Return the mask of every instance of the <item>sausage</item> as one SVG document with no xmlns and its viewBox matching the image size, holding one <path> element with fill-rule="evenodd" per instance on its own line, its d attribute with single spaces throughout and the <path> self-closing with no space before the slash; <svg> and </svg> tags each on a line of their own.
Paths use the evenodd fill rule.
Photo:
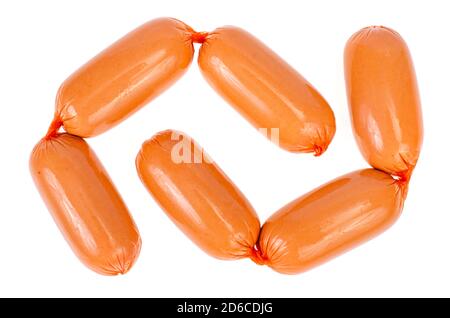
<svg viewBox="0 0 450 318">
<path fill-rule="evenodd" d="M 391 29 L 379 26 L 371 26 L 363 29 L 356 33 L 348 40 L 344 55 L 346 84 L 349 107 L 354 131 L 358 145 L 365 159 L 374 167 L 405 180 L 409 179 L 419 157 L 423 136 L 422 118 L 419 94 L 412 60 L 406 43 L 398 33 Z"/>
<path fill-rule="evenodd" d="M 39 142 L 32 151 L 30 162 L 30 170 L 35 183 L 51 214 L 63 235 L 75 253 L 86 266 L 98 273 L 106 275 L 125 274 L 132 266 L 140 253 L 141 241 L 138 230 L 123 201 L 95 153 L 82 138 L 65 133 L 48 135 Z"/>
<path fill-rule="evenodd" d="M 136 165 L 141 181 L 156 201 L 177 226 L 195 243 L 208 254 L 219 259 L 236 259 L 246 257 L 251 254 L 258 237 L 260 226 L 258 218 L 252 206 L 241 192 L 225 174 L 202 150 L 190 137 L 181 132 L 167 130 L 157 134 L 143 144 L 141 149 L 136 158 Z"/>
<path fill-rule="evenodd" d="M 262 128 L 266 129 L 275 128 L 279 129 L 279 146 L 291 152 L 313 152 L 318 156 L 326 150 L 335 133 L 335 120 L 333 112 L 326 101 L 320 94 L 307 80 L 264 44 L 247 32 L 237 27 L 227 26 L 215 30 L 206 36 L 199 52 L 198 64 L 205 78 L 212 87 L 253 125 L 257 128 Z"/>
<path fill-rule="evenodd" d="M 323 263 L 340 254 L 372 238 L 392 225 L 400 215 L 403 204 L 403 184 L 396 181 L 386 173 L 373 169 L 365 169 L 356 171 L 340 177 L 302 196 L 283 207 L 268 219 L 262 228 L 258 244 L 258 257 L 253 260 L 260 264 L 266 264 L 280 273 L 293 274 L 303 272 Z"/>
<path fill-rule="evenodd" d="M 65 129 L 69 133 L 83 137 L 91 137 L 99 134 L 111 128 L 124 120 L 162 92 L 177 80 L 186 71 L 192 60 L 194 50 L 191 38 L 192 29 L 180 21 L 170 18 L 160 18 L 151 21 L 139 27 L 116 42 L 96 56 L 65 80 L 59 89 L 56 101 L 56 118 L 62 121 Z"/>
</svg>

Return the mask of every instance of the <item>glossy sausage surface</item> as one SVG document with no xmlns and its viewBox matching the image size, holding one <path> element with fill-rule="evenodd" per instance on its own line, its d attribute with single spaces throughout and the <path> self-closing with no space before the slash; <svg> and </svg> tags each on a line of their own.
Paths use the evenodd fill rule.
<svg viewBox="0 0 450 318">
<path fill-rule="evenodd" d="M 278 272 L 289 274 L 300 273 L 319 265 L 344 252 L 368 240 L 391 226 L 400 215 L 403 204 L 402 188 L 386 173 L 373 169 L 366 169 L 353 172 L 338 178 L 310 192 L 286 205 L 269 218 L 262 228 L 258 244 L 261 264 L 266 264 Z"/>
<path fill-rule="evenodd" d="M 215 163 L 208 163 L 207 158 L 200 147 L 191 140 L 189 136 L 180 132 L 168 130 L 157 134 L 144 143 L 136 159 L 137 171 L 143 183 L 153 197 L 165 212 L 180 229 L 194 242 L 208 254 L 220 259 L 235 259 L 250 256 L 257 239 L 260 227 L 258 218 L 253 208 L 241 192 Z M 184 159 L 180 158 L 180 153 L 184 155 Z"/>
<path fill-rule="evenodd" d="M 162 92 L 178 79 L 187 69 L 191 62 L 194 52 L 191 38 L 192 29 L 180 21 L 169 18 L 159 18 L 143 25 L 126 35 L 96 56 L 70 76 L 61 86 L 57 95 L 56 108 L 56 116 L 61 119 L 67 132 L 83 137 L 89 137 L 97 135 L 109 129 L 124 120 Z"/>
<path fill-rule="evenodd" d="M 406 43 L 398 33 L 386 27 L 373 26 L 365 28 L 354 34 L 347 43 L 344 56 L 348 102 L 354 131 L 358 145 L 365 159 L 374 167 L 407 180 L 417 162 L 421 147 L 423 136 L 422 118 L 419 94 L 412 60 Z"/>
<path fill-rule="evenodd" d="M 58 134 L 47 139 L 43 139 L 35 146 L 30 159 L 30 170 L 35 183 L 53 218 L 67 241 L 75 253 L 86 266 L 100 274 L 109 275 L 124 274 L 131 268 L 139 254 L 141 245 L 140 235 L 122 199 L 99 160 L 91 148 L 82 138 L 68 134 Z"/>
<path fill-rule="evenodd" d="M 335 121 L 333 112 L 326 101 L 320 94 L 308 81 L 268 47 L 246 31 L 236 27 L 226 26 L 215 30 L 207 36 L 200 49 L 198 62 L 203 75 L 212 87 L 253 125 L 257 128 L 279 128 L 279 145 L 286 150 L 294 152 L 313 152 L 319 155 L 327 148 L 335 132 Z"/>
</svg>

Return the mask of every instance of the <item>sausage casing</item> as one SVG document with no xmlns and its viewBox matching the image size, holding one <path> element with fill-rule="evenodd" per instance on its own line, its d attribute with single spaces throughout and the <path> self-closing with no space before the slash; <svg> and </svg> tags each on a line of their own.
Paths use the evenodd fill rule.
<svg viewBox="0 0 450 318">
<path fill-rule="evenodd" d="M 180 21 L 169 18 L 160 18 L 151 21 L 141 26 L 129 33 L 96 56 L 79 69 L 63 82 L 58 92 L 56 104 L 56 115 L 63 123 L 65 130 L 69 133 L 83 137 L 89 137 L 97 135 L 109 129 L 124 120 L 162 92 L 178 79 L 186 71 L 192 60 L 193 54 L 193 47 L 191 38 L 192 29 Z"/>
<path fill-rule="evenodd" d="M 144 143 L 136 159 L 137 171 L 143 183 L 153 197 L 172 220 L 187 236 L 209 255 L 221 259 L 235 259 L 250 256 L 257 240 L 260 227 L 258 218 L 253 208 L 245 197 L 220 168 L 207 157 L 200 147 L 188 136 L 180 132 L 168 130 L 155 135 Z"/>
<path fill-rule="evenodd" d="M 205 78 L 213 88 L 252 124 L 257 128 L 270 129 L 274 128 L 279 129 L 279 145 L 286 150 L 294 152 L 313 152 L 318 155 L 325 151 L 334 136 L 335 130 L 335 120 L 333 112 L 326 101 L 320 94 L 308 81 L 268 47 L 246 31 L 236 27 L 227 26 L 215 30 L 207 36 L 200 49 L 198 61 L 201 70 Z"/>
<path fill-rule="evenodd" d="M 35 146 L 30 159 L 30 170 L 35 183 L 53 218 L 67 241 L 75 253 L 86 266 L 100 274 L 109 275 L 124 274 L 131 268 L 139 254 L 141 245 L 141 240 L 138 230 L 123 201 L 95 153 L 82 138 L 65 133 L 53 136 L 47 139 L 43 139 Z"/>
<path fill-rule="evenodd" d="M 368 240 L 386 229 L 393 224 L 400 215 L 403 204 L 403 184 L 399 183 L 386 173 L 373 169 L 366 169 L 353 172 L 338 178 L 306 194 L 286 205 L 269 218 L 263 226 L 259 237 L 258 248 L 261 255 L 259 260 L 261 264 L 266 264 L 281 273 L 292 274 L 303 272 L 324 262 Z"/>
<path fill-rule="evenodd" d="M 346 44 L 344 59 L 348 101 L 354 131 L 358 145 L 364 157 L 373 167 L 407 180 L 416 164 L 420 152 L 423 136 L 422 118 L 419 94 L 412 60 L 406 43 L 398 33 L 386 27 L 373 26 L 361 30 L 353 35 Z"/>
</svg>

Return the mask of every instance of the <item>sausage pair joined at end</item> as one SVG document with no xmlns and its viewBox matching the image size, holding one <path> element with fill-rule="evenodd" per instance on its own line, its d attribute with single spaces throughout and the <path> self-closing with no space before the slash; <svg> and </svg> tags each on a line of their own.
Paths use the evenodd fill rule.
<svg viewBox="0 0 450 318">
<path fill-rule="evenodd" d="M 328 260 L 370 239 L 383 231 L 393 224 L 400 214 L 404 199 L 403 186 L 386 173 L 372 169 L 359 170 L 340 177 L 291 202 L 269 218 L 260 231 L 260 224 L 256 213 L 246 198 L 218 166 L 204 152 L 202 148 L 184 133 L 169 130 L 157 134 L 144 143 L 136 159 L 136 167 L 141 180 L 155 200 L 170 218 L 190 239 L 211 256 L 221 259 L 234 259 L 248 257 L 258 264 L 267 265 L 279 272 L 289 274 L 303 272 Z"/>
<path fill-rule="evenodd" d="M 236 27 L 223 27 L 210 32 L 197 32 L 181 21 L 170 18 L 159 18 L 146 23 L 129 33 L 93 58 L 66 79 L 59 89 L 56 100 L 56 114 L 68 133 L 84 137 L 92 137 L 104 132 L 126 119 L 164 91 L 185 73 L 192 60 L 194 51 L 193 43 L 201 43 L 198 62 L 203 74 L 208 82 L 234 107 L 251 123 L 257 128 L 278 130 L 278 140 L 270 138 L 284 149 L 295 152 L 312 152 L 319 156 L 326 150 L 335 132 L 335 121 L 333 113 L 327 102 L 312 85 L 280 57 L 248 32 Z"/>
</svg>

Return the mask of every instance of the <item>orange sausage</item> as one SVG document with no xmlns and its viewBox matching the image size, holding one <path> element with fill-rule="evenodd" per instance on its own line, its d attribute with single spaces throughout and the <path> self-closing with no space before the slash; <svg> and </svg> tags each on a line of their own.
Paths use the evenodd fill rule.
<svg viewBox="0 0 450 318">
<path fill-rule="evenodd" d="M 75 253 L 86 266 L 100 274 L 109 275 L 124 274 L 131 268 L 139 254 L 141 245 L 140 235 L 123 201 L 94 152 L 82 138 L 68 134 L 58 134 L 51 137 L 42 139 L 35 147 L 30 157 L 30 170 L 35 183 L 41 195 L 63 235 Z"/>
<path fill-rule="evenodd" d="M 161 18 L 151 21 L 139 27 L 125 36 L 96 56 L 67 79 L 60 88 L 57 96 L 55 117 L 62 122 L 67 132 L 83 137 L 89 137 L 97 135 L 109 129 L 124 120 L 162 92 L 178 79 L 186 71 L 192 60 L 194 50 L 191 38 L 192 29 L 180 21 L 169 18 Z"/>
<path fill-rule="evenodd" d="M 416 164 L 420 152 L 423 136 L 422 118 L 419 95 L 413 64 L 407 45 L 398 33 L 386 27 L 373 26 L 365 28 L 354 34 L 349 40 L 345 49 L 345 71 L 348 101 L 356 140 L 364 157 L 373 167 L 407 180 Z"/>
<path fill-rule="evenodd" d="M 258 244 L 260 258 L 254 259 L 257 263 L 266 264 L 278 272 L 288 274 L 294 274 L 306 271 L 372 238 L 392 225 L 400 215 L 403 204 L 403 189 L 401 183 L 394 181 L 388 174 L 374 169 L 366 169 L 353 172 L 338 178 L 289 203 L 269 218 L 262 228 Z"/>
<path fill-rule="evenodd" d="M 202 73 L 211 86 L 253 125 L 257 128 L 279 128 L 279 145 L 286 150 L 294 152 L 313 152 L 318 155 L 325 151 L 334 136 L 335 130 L 335 120 L 333 112 L 326 101 L 312 85 L 288 64 L 265 45 L 253 36 L 240 28 L 228 26 L 219 28 L 207 35 L 205 40 L 200 49 L 198 61 Z"/>
<path fill-rule="evenodd" d="M 253 208 L 241 192 L 215 163 L 208 163 L 208 157 L 202 151 L 200 147 L 184 133 L 168 130 L 157 134 L 144 143 L 136 159 L 136 165 L 138 173 L 144 185 L 165 212 L 180 229 L 205 252 L 214 257 L 221 259 L 234 259 L 241 258 L 251 255 L 253 247 L 257 240 L 260 226 L 258 218 Z"/>
</svg>

